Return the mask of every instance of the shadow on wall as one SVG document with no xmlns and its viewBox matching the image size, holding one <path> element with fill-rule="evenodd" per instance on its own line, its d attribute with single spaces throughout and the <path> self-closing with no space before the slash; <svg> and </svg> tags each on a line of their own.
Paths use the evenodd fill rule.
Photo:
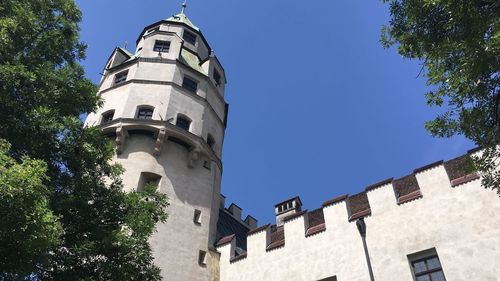
<svg viewBox="0 0 500 281">
<path fill-rule="evenodd" d="M 161 154 L 155 158 L 153 151 L 155 142 L 154 133 L 146 131 L 129 131 L 129 135 L 126 140 L 123 152 L 116 157 L 121 161 L 126 160 L 136 161 L 132 164 L 128 163 L 124 167 L 134 165 L 137 171 L 129 171 L 137 175 L 137 179 L 132 179 L 128 184 L 134 181 L 134 188 L 139 187 L 142 181 L 140 175 L 150 173 L 159 175 L 162 177 L 159 181 L 160 185 L 160 190 L 170 196 L 170 200 L 177 200 L 185 204 L 209 208 L 213 207 L 212 206 L 214 184 L 213 171 L 203 166 L 203 159 L 197 160 L 193 168 L 188 167 L 188 161 L 189 151 L 186 145 L 181 144 L 168 140 L 163 144 Z"/>
</svg>

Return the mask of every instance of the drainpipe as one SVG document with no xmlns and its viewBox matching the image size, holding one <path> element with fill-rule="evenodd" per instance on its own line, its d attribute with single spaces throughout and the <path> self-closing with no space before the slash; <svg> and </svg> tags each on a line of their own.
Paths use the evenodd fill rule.
<svg viewBox="0 0 500 281">
<path fill-rule="evenodd" d="M 366 225 L 363 218 L 361 218 L 356 221 L 356 225 L 362 239 L 366 260 L 371 281 L 374 281 L 374 277 L 373 273 L 370 259 L 366 241 Z"/>
</svg>

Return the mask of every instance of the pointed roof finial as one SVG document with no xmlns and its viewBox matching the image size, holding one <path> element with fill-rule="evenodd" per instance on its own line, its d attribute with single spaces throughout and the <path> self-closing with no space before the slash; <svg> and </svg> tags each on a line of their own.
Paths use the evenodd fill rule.
<svg viewBox="0 0 500 281">
<path fill-rule="evenodd" d="M 185 14 L 185 10 L 187 6 L 187 0 L 184 0 L 183 5 L 182 3 L 182 7 L 181 14 Z"/>
</svg>

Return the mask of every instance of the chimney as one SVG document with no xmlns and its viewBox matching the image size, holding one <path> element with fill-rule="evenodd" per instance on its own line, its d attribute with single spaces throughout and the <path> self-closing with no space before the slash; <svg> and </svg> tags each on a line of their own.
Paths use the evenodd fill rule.
<svg viewBox="0 0 500 281">
<path fill-rule="evenodd" d="M 283 222 L 284 218 L 301 211 L 302 203 L 299 197 L 297 197 L 299 196 L 295 197 L 279 203 L 275 205 L 276 221 L 276 225 L 279 226 L 283 225 Z"/>
<path fill-rule="evenodd" d="M 249 215 L 248 214 L 244 222 L 248 225 L 250 229 L 253 229 L 257 228 L 257 219 L 256 219 L 253 217 Z"/>
<path fill-rule="evenodd" d="M 236 204 L 232 203 L 229 207 L 228 210 L 233 216 L 235 218 L 241 221 L 241 219 L 242 209 L 238 206 Z"/>
</svg>

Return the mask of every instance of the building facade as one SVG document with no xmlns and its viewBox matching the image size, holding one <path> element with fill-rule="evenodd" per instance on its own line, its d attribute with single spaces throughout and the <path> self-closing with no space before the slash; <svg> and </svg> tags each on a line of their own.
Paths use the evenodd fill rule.
<svg viewBox="0 0 500 281">
<path fill-rule="evenodd" d="M 242 209 L 234 203 L 227 207 L 220 192 L 222 169 L 221 154 L 227 120 L 228 106 L 224 99 L 226 80 L 225 71 L 201 32 L 185 15 L 184 8 L 181 13 L 147 26 L 138 37 L 136 51 L 116 48 L 107 61 L 98 91 L 105 103 L 99 110 L 87 116 L 86 126 L 99 126 L 104 133 L 114 140 L 117 152 L 113 160 L 124 167 L 123 184 L 128 191 L 140 191 L 147 184 L 153 184 L 169 196 L 168 221 L 158 226 L 158 231 L 151 239 L 156 264 L 160 267 L 165 280 L 213 281 L 218 280 L 361 280 L 500 280 L 500 200 L 493 191 L 482 189 L 478 175 L 462 172 L 466 156 L 418 169 L 408 176 L 397 180 L 390 179 L 367 188 L 364 192 L 351 196 L 344 195 L 324 203 L 322 207 L 309 212 L 303 209 L 300 197 L 292 198 L 276 205 L 276 224 L 257 227 L 257 220 L 251 216 L 241 219 Z"/>
<path fill-rule="evenodd" d="M 312 281 L 316 280 L 383 281 L 444 281 L 481 280 L 500 281 L 500 199 L 495 191 L 483 189 L 478 175 L 464 172 L 465 163 L 469 154 L 445 162 L 440 161 L 415 170 L 409 175 L 399 179 L 389 179 L 368 187 L 362 192 L 352 196 L 344 195 L 324 202 L 322 207 L 308 212 L 300 209 L 300 199 L 295 198 L 276 205 L 277 220 L 275 225 L 266 225 L 247 232 L 247 243 L 245 251 L 239 255 L 234 235 L 220 239 L 217 249 L 220 253 L 220 280 L 297 280 Z M 281 218 L 283 212 L 290 213 L 285 218 Z"/>
</svg>

